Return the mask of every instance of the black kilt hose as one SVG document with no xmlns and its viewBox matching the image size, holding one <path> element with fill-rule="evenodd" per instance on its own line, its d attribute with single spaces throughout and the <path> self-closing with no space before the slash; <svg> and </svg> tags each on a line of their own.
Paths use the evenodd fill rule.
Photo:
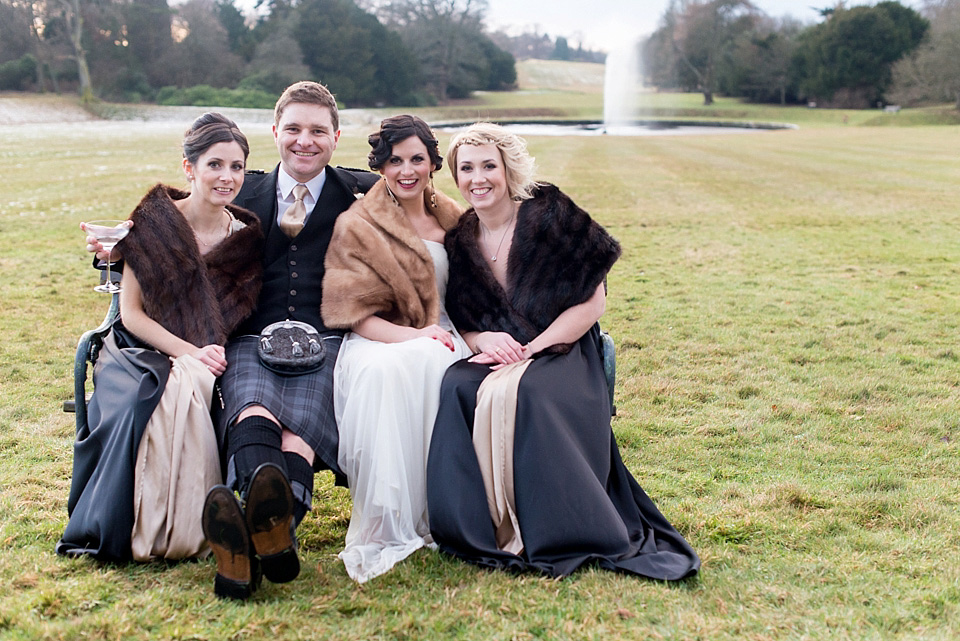
<svg viewBox="0 0 960 641">
<path fill-rule="evenodd" d="M 222 426 L 229 440 L 229 428 L 245 408 L 256 405 L 263 406 L 278 419 L 283 426 L 304 440 L 316 453 L 315 470 L 328 468 L 339 477 L 343 476 L 337 464 L 339 438 L 333 403 L 333 371 L 342 339 L 340 332 L 322 333 L 325 355 L 321 368 L 315 372 L 293 376 L 276 374 L 262 365 L 258 353 L 259 336 L 246 335 L 233 338 L 226 346 L 226 358 L 228 366 L 220 381 L 224 407 Z"/>
</svg>

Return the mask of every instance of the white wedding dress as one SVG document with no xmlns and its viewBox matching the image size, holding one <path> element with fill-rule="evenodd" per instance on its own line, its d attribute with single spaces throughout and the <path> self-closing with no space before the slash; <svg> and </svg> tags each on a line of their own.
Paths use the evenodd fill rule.
<svg viewBox="0 0 960 641">
<path fill-rule="evenodd" d="M 427 517 L 425 476 L 430 440 L 438 407 L 441 382 L 446 369 L 455 362 L 470 355 L 470 350 L 453 327 L 443 307 L 448 273 L 448 262 L 443 243 L 424 240 L 433 260 L 441 305 L 439 324 L 454 335 L 455 351 L 436 340 L 424 337 L 400 343 L 383 343 L 366 339 L 354 333 L 347 333 L 340 349 L 334 373 L 334 403 L 340 438 L 338 463 L 348 480 L 353 507 L 344 550 L 339 554 L 350 577 L 361 583 L 387 572 L 397 563 L 425 545 L 432 545 Z"/>
</svg>

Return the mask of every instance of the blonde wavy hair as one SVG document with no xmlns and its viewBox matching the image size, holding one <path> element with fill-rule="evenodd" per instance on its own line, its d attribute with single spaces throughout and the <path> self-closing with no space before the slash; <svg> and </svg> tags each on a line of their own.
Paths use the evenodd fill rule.
<svg viewBox="0 0 960 641">
<path fill-rule="evenodd" d="M 526 142 L 520 137 L 493 123 L 485 122 L 477 122 L 451 138 L 447 156 L 448 163 L 454 180 L 458 185 L 457 163 L 458 149 L 464 145 L 493 145 L 497 147 L 503 160 L 508 193 L 512 200 L 524 200 L 532 198 L 533 191 L 537 184 L 533 178 L 536 168 L 535 159 L 528 153 Z"/>
</svg>

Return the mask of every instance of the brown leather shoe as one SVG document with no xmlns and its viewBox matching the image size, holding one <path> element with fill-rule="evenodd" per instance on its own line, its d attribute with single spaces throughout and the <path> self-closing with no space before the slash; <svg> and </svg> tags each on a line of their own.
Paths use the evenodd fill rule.
<svg viewBox="0 0 960 641">
<path fill-rule="evenodd" d="M 247 600 L 259 586 L 261 576 L 258 562 L 254 554 L 249 532 L 243 512 L 239 503 L 231 490 L 224 485 L 216 485 L 208 492 L 203 509 L 202 524 L 203 531 L 217 561 L 217 571 L 214 588 L 218 597 Z"/>
<path fill-rule="evenodd" d="M 274 583 L 290 582 L 299 575 L 300 565 L 293 535 L 294 501 L 291 486 L 284 472 L 275 464 L 265 463 L 254 472 L 247 491 L 245 508 L 246 524 L 264 576 Z"/>
</svg>

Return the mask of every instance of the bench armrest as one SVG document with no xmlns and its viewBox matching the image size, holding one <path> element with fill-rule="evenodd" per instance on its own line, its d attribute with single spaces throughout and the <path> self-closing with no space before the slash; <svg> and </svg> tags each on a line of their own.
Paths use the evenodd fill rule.
<svg viewBox="0 0 960 641">
<path fill-rule="evenodd" d="M 64 402 L 63 410 L 67 412 L 74 411 L 76 419 L 77 433 L 85 433 L 87 429 L 87 406 L 86 385 L 88 364 L 95 364 L 100 349 L 107 334 L 110 330 L 119 313 L 119 295 L 115 293 L 111 295 L 110 305 L 103 320 L 97 328 L 87 331 L 80 337 L 75 355 L 74 372 L 74 400 Z"/>
<path fill-rule="evenodd" d="M 601 350 L 601 354 L 603 362 L 604 371 L 608 386 L 609 399 L 612 417 L 616 415 L 616 408 L 614 402 L 614 393 L 616 377 L 616 359 L 614 342 L 612 338 L 608 333 L 600 330 Z"/>
</svg>

